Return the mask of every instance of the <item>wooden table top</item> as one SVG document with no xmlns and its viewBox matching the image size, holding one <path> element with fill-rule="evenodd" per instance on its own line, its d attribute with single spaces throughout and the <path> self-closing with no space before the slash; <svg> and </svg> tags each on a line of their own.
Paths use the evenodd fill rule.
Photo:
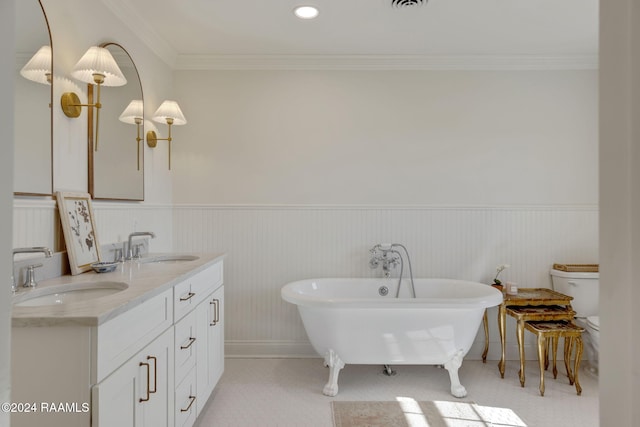
<svg viewBox="0 0 640 427">
<path fill-rule="evenodd" d="M 503 304 L 507 306 L 520 305 L 518 306 L 529 305 L 564 305 L 569 304 L 573 297 L 563 294 L 547 288 L 519 288 L 517 295 L 505 294 Z"/>
</svg>

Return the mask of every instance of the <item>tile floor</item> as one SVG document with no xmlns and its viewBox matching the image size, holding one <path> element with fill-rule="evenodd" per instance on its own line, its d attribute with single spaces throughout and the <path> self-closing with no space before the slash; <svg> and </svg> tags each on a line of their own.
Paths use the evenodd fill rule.
<svg viewBox="0 0 640 427">
<path fill-rule="evenodd" d="M 467 398 L 457 399 L 449 394 L 449 380 L 447 370 L 434 366 L 394 366 L 397 374 L 391 377 L 383 375 L 381 366 L 365 365 L 347 365 L 341 372 L 338 382 L 340 389 L 336 397 L 323 396 L 322 389 L 328 378 L 328 369 L 323 367 L 321 359 L 227 359 L 224 374 L 196 424 L 199 427 L 247 426 L 256 427 L 299 427 L 306 426 L 329 427 L 333 425 L 330 401 L 335 400 L 353 401 L 358 400 L 388 401 L 406 397 L 414 400 L 473 402 L 486 408 L 509 408 L 522 420 L 519 424 L 461 423 L 455 425 L 510 426 L 514 425 L 534 427 L 580 427 L 599 426 L 598 381 L 581 368 L 580 380 L 583 390 L 582 395 L 577 397 L 575 387 L 568 384 L 563 364 L 559 365 L 558 379 L 554 380 L 550 371 L 545 375 L 546 395 L 541 397 L 538 390 L 539 378 L 536 361 L 529 361 L 526 370 L 527 379 L 524 389 L 519 386 L 517 361 L 508 361 L 504 379 L 500 378 L 496 361 L 488 361 L 485 365 L 481 361 L 465 360 L 459 372 L 461 381 L 468 391 Z"/>
</svg>

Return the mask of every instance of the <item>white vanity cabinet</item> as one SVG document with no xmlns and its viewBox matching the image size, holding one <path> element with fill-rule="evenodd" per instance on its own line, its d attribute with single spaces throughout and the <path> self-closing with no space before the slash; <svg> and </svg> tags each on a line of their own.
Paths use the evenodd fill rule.
<svg viewBox="0 0 640 427">
<path fill-rule="evenodd" d="M 169 328 L 160 336 L 115 371 L 99 384 L 92 388 L 92 427 L 108 427 L 112 426 L 125 427 L 168 427 L 173 426 L 173 392 L 174 388 L 173 375 L 173 328 Z"/>
<path fill-rule="evenodd" d="M 68 325 L 12 327 L 12 401 L 17 402 L 33 402 L 39 410 L 32 413 L 12 413 L 11 422 L 13 427 L 31 427 L 40 425 L 50 427 L 173 426 L 173 404 L 168 405 L 168 399 L 173 393 L 173 288 L 163 292 L 97 326 Z M 138 364 L 149 363 L 150 385 L 155 390 L 153 402 L 142 407 L 137 400 L 145 397 L 147 368 Z M 54 412 L 42 410 L 42 403 L 63 404 L 63 410 Z M 113 423 L 114 418 L 130 422 Z"/>
<path fill-rule="evenodd" d="M 220 286 L 217 290 L 207 297 L 205 301 L 201 303 L 197 309 L 198 327 L 197 332 L 200 339 L 200 344 L 197 349 L 197 364 L 198 368 L 197 385 L 197 396 L 198 414 L 201 412 L 224 370 L 224 286 Z"/>
<path fill-rule="evenodd" d="M 138 303 L 134 302 L 116 314 L 107 310 L 108 320 L 100 321 L 88 314 L 94 305 L 82 306 L 82 316 L 70 312 L 68 318 L 60 318 L 60 310 L 42 317 L 22 315 L 12 329 L 12 401 L 27 403 L 68 403 L 66 412 L 48 413 L 16 413 L 11 416 L 12 427 L 31 427 L 37 425 L 52 427 L 191 427 L 210 396 L 224 369 L 223 297 L 223 255 L 209 255 L 191 270 L 182 269 L 153 286 L 158 280 L 157 270 L 148 269 L 150 274 L 128 284 L 130 288 L 145 286 L 149 292 Z"/>
<path fill-rule="evenodd" d="M 224 369 L 223 296 L 223 276 L 222 263 L 217 263 L 182 283 L 175 286 L 174 299 L 175 315 L 175 381 L 176 385 L 175 400 L 175 427 L 191 427 L 211 394 Z"/>
</svg>

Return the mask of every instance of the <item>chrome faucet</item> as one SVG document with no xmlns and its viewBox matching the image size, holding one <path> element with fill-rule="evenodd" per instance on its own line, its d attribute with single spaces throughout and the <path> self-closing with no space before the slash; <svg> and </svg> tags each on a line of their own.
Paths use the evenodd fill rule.
<svg viewBox="0 0 640 427">
<path fill-rule="evenodd" d="M 53 253 L 49 248 L 45 247 L 27 247 L 25 248 L 16 248 L 12 250 L 12 262 L 15 262 L 15 255 L 19 253 L 44 253 L 47 258 L 52 257 Z M 29 273 L 24 285 L 26 287 L 35 287 L 36 285 L 35 279 L 33 274 L 33 269 L 42 265 L 37 265 L 29 266 Z M 12 292 L 17 292 L 17 287 L 15 277 L 15 270 L 12 266 L 12 281 L 11 288 Z"/>
<path fill-rule="evenodd" d="M 371 257 L 369 263 L 370 268 L 375 269 L 382 263 L 382 267 L 384 278 L 389 278 L 392 270 L 396 268 L 399 263 L 402 270 L 402 263 L 401 254 L 397 251 L 388 247 L 379 244 L 370 249 Z"/>
<path fill-rule="evenodd" d="M 398 285 L 396 291 L 396 297 L 398 299 L 403 276 L 404 264 L 402 254 L 394 248 L 401 248 L 405 253 L 408 264 L 410 277 L 411 293 L 413 298 L 416 298 L 414 282 L 410 258 L 408 250 L 404 245 L 397 243 L 380 243 L 382 244 L 377 244 L 372 248 L 370 250 L 371 257 L 369 263 L 370 268 L 375 269 L 381 264 L 383 272 L 385 278 L 389 278 L 391 274 L 391 270 L 399 264 L 400 266 L 400 272 L 398 280 Z"/>
<path fill-rule="evenodd" d="M 146 236 L 151 236 L 149 237 L 154 238 L 156 237 L 154 232 L 134 232 L 129 235 L 128 240 L 127 253 L 126 260 L 130 260 L 134 257 L 134 253 L 133 249 L 132 242 L 133 237 Z"/>
</svg>

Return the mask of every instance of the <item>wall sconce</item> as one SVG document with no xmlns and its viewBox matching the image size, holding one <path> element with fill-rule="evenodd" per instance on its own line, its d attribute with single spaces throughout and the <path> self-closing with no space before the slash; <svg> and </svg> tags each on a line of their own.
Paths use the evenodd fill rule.
<svg viewBox="0 0 640 427">
<path fill-rule="evenodd" d="M 120 116 L 119 119 L 121 121 L 128 124 L 135 124 L 137 128 L 137 134 L 136 138 L 137 146 L 137 160 L 138 170 L 140 170 L 140 142 L 142 139 L 140 135 L 140 127 L 143 121 L 143 100 L 132 100 Z"/>
<path fill-rule="evenodd" d="M 127 81 L 108 49 L 102 47 L 94 46 L 88 49 L 75 66 L 71 73 L 72 77 L 85 83 L 97 85 L 97 93 L 96 102 L 92 104 L 81 104 L 78 95 L 73 92 L 66 92 L 62 95 L 61 102 L 62 108 L 66 116 L 72 118 L 76 118 L 81 115 L 81 106 L 96 107 L 95 152 L 98 148 L 99 113 L 101 107 L 100 98 L 100 90 L 101 86 L 120 86 L 125 85 Z"/>
<path fill-rule="evenodd" d="M 157 138 L 155 131 L 151 131 L 147 132 L 146 137 L 148 146 L 154 148 L 159 140 L 164 140 L 168 141 L 168 152 L 169 170 L 171 170 L 171 143 L 172 139 L 171 134 L 171 129 L 172 125 L 183 125 L 187 123 L 186 119 L 183 114 L 177 102 L 169 100 L 165 100 L 156 111 L 152 119 L 154 121 L 160 123 L 167 123 L 168 127 L 168 138 Z"/>
<path fill-rule="evenodd" d="M 52 78 L 51 64 L 52 60 L 51 46 L 47 45 L 43 45 L 25 65 L 19 73 L 25 78 L 32 81 L 43 84 L 51 84 Z"/>
</svg>

